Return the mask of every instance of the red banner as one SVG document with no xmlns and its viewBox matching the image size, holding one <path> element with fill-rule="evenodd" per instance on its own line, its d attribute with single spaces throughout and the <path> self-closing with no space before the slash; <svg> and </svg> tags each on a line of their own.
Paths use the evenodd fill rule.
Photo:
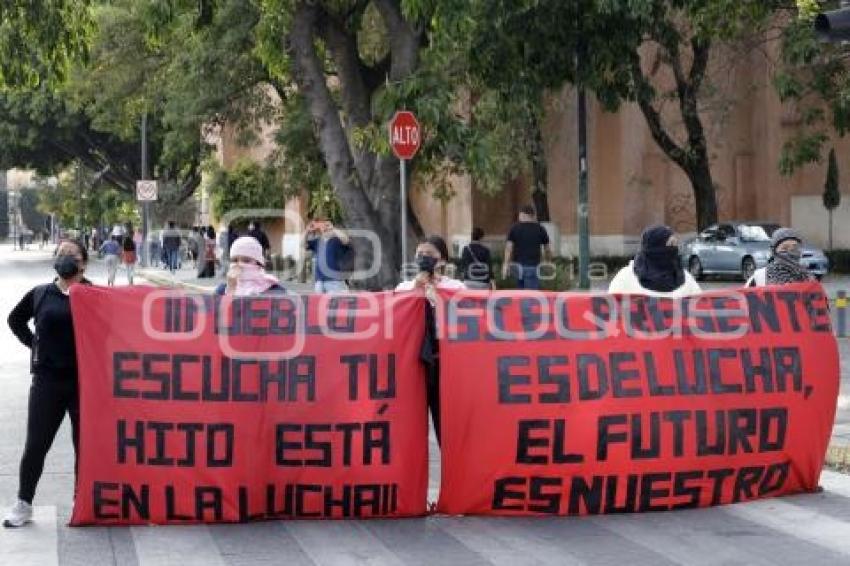
<svg viewBox="0 0 850 566">
<path fill-rule="evenodd" d="M 418 359 L 423 332 L 424 300 L 414 296 L 371 294 L 221 298 L 145 288 L 112 289 L 76 286 L 71 293 L 80 375 L 81 415 L 81 461 L 72 525 L 219 522 L 283 518 L 342 518 L 415 516 L 426 513 L 427 477 L 427 426 L 424 374 Z"/>
<path fill-rule="evenodd" d="M 440 304 L 442 435 L 442 481 L 438 511 L 451 514 L 540 515 L 574 515 L 661 510 L 722 504 L 816 489 L 834 419 L 839 379 L 837 343 L 831 331 L 827 300 L 820 285 L 815 283 L 729 293 L 713 293 L 680 300 L 642 297 L 515 292 L 442 294 Z"/>
</svg>

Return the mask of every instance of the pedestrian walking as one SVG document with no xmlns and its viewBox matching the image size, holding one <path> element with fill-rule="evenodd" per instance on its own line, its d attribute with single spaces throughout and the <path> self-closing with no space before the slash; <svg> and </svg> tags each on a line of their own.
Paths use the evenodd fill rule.
<svg viewBox="0 0 850 566">
<path fill-rule="evenodd" d="M 767 285 L 780 285 L 814 280 L 812 276 L 801 264 L 803 239 L 793 228 L 782 227 L 775 230 L 771 237 L 771 256 L 766 267 L 756 270 L 746 284 L 747 287 L 761 287 Z"/>
<path fill-rule="evenodd" d="M 107 270 L 107 282 L 108 286 L 114 286 L 119 260 L 121 253 L 121 247 L 115 238 L 109 238 L 101 246 L 99 250 L 100 253 L 104 258 Z"/>
<path fill-rule="evenodd" d="M 344 264 L 351 263 L 349 256 L 353 253 L 348 235 L 342 230 L 336 228 L 330 220 L 322 218 L 317 218 L 309 221 L 305 235 L 305 248 L 313 253 L 314 263 L 314 290 L 318 293 L 346 292 L 348 288 L 345 279 L 351 266 Z"/>
<path fill-rule="evenodd" d="M 521 208 L 518 218 L 519 221 L 510 228 L 505 246 L 504 260 L 502 270 L 503 278 L 507 278 L 512 271 L 516 274 L 519 288 L 524 289 L 540 289 L 540 283 L 538 270 L 542 259 L 551 256 L 550 242 L 546 230 L 537 222 L 535 208 L 530 205 L 526 205 Z"/>
<path fill-rule="evenodd" d="M 265 272 L 265 263 L 262 246 L 256 239 L 250 236 L 244 236 L 236 239 L 230 249 L 230 265 L 226 278 L 226 282 L 219 285 L 214 292 L 219 295 L 249 296 L 270 293 L 285 293 L 286 291 L 277 278 Z"/>
<path fill-rule="evenodd" d="M 461 269 L 463 284 L 470 289 L 494 289 L 491 261 L 491 250 L 481 242 L 485 232 L 479 227 L 474 227 L 471 236 L 471 242 L 461 252 Z"/>
<path fill-rule="evenodd" d="M 692 295 L 701 293 L 701 288 L 689 272 L 682 267 L 678 246 L 678 239 L 670 227 L 662 225 L 656 225 L 646 228 L 642 234 L 640 250 L 633 260 L 616 274 L 609 286 L 608 293 L 637 294 L 655 296 L 678 297 Z"/>
<path fill-rule="evenodd" d="M 431 235 L 424 239 L 417 245 L 415 259 L 419 271 L 414 279 L 402 282 L 396 287 L 395 291 L 411 291 L 416 290 L 424 292 L 430 305 L 426 308 L 425 333 L 420 350 L 420 361 L 425 365 L 427 376 L 427 400 L 438 443 L 441 442 L 440 421 L 439 351 L 437 335 L 435 307 L 437 299 L 436 294 L 437 289 L 461 289 L 466 288 L 462 282 L 444 275 L 444 271 L 449 257 L 446 241 L 438 235 Z"/>
<path fill-rule="evenodd" d="M 84 276 L 89 254 L 82 241 L 63 241 L 58 249 L 54 266 L 58 277 L 52 283 L 36 286 L 28 292 L 12 310 L 8 318 L 9 327 L 18 339 L 31 350 L 31 364 L 32 382 L 29 395 L 26 440 L 19 470 L 18 502 L 9 510 L 3 523 L 4 527 L 20 527 L 32 520 L 33 510 L 32 503 L 43 468 L 46 455 L 66 414 L 70 416 L 75 457 L 75 477 L 79 444 L 79 405 L 76 354 L 69 291 L 76 284 L 91 284 Z M 29 320 L 34 320 L 35 333 L 29 327 Z"/>
<path fill-rule="evenodd" d="M 180 258 L 181 238 L 179 231 L 176 228 L 175 221 L 169 221 L 167 229 L 162 232 L 162 247 L 165 254 L 167 267 L 173 274 L 178 268 Z"/>
<path fill-rule="evenodd" d="M 132 231 L 123 237 L 122 246 L 122 262 L 127 274 L 128 285 L 133 285 L 135 267 L 137 260 L 137 248 Z"/>
</svg>

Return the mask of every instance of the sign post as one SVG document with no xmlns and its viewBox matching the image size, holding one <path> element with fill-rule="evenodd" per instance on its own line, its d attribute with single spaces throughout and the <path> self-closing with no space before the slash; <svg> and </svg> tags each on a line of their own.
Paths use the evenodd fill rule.
<svg viewBox="0 0 850 566">
<path fill-rule="evenodd" d="M 143 237 L 142 250 L 140 250 L 143 267 L 147 267 L 151 264 L 149 258 L 150 246 L 148 241 L 149 233 L 149 203 L 157 201 L 158 197 L 158 188 L 157 181 L 153 180 L 138 180 L 136 184 L 136 195 L 137 201 L 141 203 L 143 208 L 142 210 L 143 214 L 142 224 Z"/>
<path fill-rule="evenodd" d="M 401 219 L 401 229 L 402 267 L 407 260 L 407 192 L 406 161 L 412 159 L 417 152 L 421 144 L 421 128 L 414 114 L 409 111 L 397 111 L 391 120 L 389 129 L 390 141 L 393 152 L 400 161 Z"/>
</svg>

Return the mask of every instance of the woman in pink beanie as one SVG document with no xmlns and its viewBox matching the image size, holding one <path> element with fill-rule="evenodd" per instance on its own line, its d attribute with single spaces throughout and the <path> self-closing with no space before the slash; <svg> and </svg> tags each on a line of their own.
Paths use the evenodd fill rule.
<svg viewBox="0 0 850 566">
<path fill-rule="evenodd" d="M 250 236 L 244 236 L 236 239 L 229 249 L 230 267 L 226 275 L 226 283 L 223 283 L 216 288 L 216 293 L 220 295 L 251 296 L 266 293 L 285 293 L 285 290 L 276 277 L 265 272 L 265 264 L 262 246 L 256 239 Z"/>
</svg>

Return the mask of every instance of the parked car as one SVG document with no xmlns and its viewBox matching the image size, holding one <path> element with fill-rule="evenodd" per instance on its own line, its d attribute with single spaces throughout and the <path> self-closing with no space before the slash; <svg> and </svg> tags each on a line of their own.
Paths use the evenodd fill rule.
<svg viewBox="0 0 850 566">
<path fill-rule="evenodd" d="M 695 238 L 683 244 L 680 251 L 683 264 L 698 281 L 709 275 L 729 275 L 748 279 L 756 270 L 765 266 L 770 258 L 770 236 L 780 225 L 775 223 L 763 222 L 727 222 L 710 226 Z M 804 243 L 801 264 L 820 280 L 828 271 L 828 260 L 822 250 Z"/>
</svg>

